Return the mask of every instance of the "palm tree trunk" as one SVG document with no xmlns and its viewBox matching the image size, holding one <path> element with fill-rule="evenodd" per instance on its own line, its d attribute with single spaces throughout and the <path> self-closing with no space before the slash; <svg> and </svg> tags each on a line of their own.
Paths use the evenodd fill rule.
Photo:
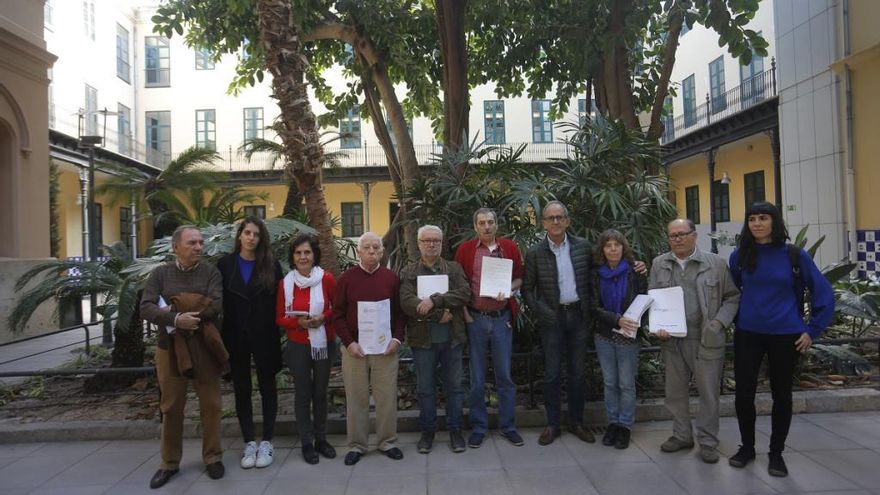
<svg viewBox="0 0 880 495">
<path fill-rule="evenodd" d="M 142 367 L 144 363 L 145 350 L 143 321 L 140 315 L 139 305 L 136 305 L 127 328 L 124 332 L 118 324 L 114 326 L 114 345 L 111 357 L 110 367 Z M 91 393 L 127 388 L 132 385 L 141 375 L 130 374 L 103 374 L 90 376 L 83 384 L 84 392 Z M 141 297 L 140 292 L 135 300 L 139 301 Z"/>
<path fill-rule="evenodd" d="M 281 0 L 258 0 L 256 7 L 259 27 L 259 40 L 265 52 L 267 70 L 272 74 L 273 97 L 277 99 L 281 111 L 282 125 L 277 129 L 284 145 L 287 159 L 291 172 L 305 198 L 306 207 L 312 225 L 318 232 L 320 249 L 326 253 L 336 253 L 329 213 L 322 186 L 322 167 L 324 159 L 317 122 L 311 107 L 304 80 L 304 71 L 308 62 L 303 54 L 300 34 L 291 21 L 290 1 Z M 328 256 L 322 259 L 322 266 L 336 275 L 339 271 L 337 256 Z"/>
<path fill-rule="evenodd" d="M 288 184 L 288 188 L 284 206 L 283 209 L 282 216 L 286 218 L 298 218 L 298 214 L 302 209 L 303 196 L 300 192 L 296 179 L 286 172 L 285 177 Z"/>
</svg>

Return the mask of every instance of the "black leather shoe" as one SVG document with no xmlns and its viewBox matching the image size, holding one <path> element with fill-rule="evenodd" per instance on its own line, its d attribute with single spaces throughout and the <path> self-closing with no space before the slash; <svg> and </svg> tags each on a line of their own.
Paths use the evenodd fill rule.
<svg viewBox="0 0 880 495">
<path fill-rule="evenodd" d="M 337 454 L 334 448 L 330 443 L 325 440 L 318 440 L 315 444 L 315 448 L 317 452 L 326 458 L 331 459 L 335 458 Z"/>
<path fill-rule="evenodd" d="M 309 464 L 313 465 L 318 464 L 319 460 L 319 456 L 313 444 L 311 443 L 305 443 L 302 447 L 302 455 L 304 460 Z"/>
<path fill-rule="evenodd" d="M 382 453 L 391 459 L 395 460 L 399 460 L 403 458 L 403 453 L 398 447 L 394 447 L 382 452 Z"/>
<path fill-rule="evenodd" d="M 614 446 L 618 432 L 618 427 L 615 423 L 610 423 L 607 427 L 604 435 L 602 439 L 602 444 L 606 446 Z"/>
<path fill-rule="evenodd" d="M 149 485 L 151 489 L 156 489 L 161 487 L 165 485 L 170 479 L 174 475 L 180 470 L 176 469 L 170 470 L 159 469 L 152 477 Z"/>
<path fill-rule="evenodd" d="M 360 460 L 363 455 L 359 452 L 355 451 L 351 451 L 346 454 L 344 461 L 344 464 L 348 466 L 352 466 L 356 464 Z"/>
<path fill-rule="evenodd" d="M 211 479 L 219 479 L 223 477 L 225 473 L 225 467 L 221 461 L 217 461 L 206 466 L 206 470 L 208 475 Z"/>
<path fill-rule="evenodd" d="M 628 428 L 620 426 L 615 440 L 614 447 L 621 450 L 629 447 L 631 435 L 631 430 Z"/>
</svg>

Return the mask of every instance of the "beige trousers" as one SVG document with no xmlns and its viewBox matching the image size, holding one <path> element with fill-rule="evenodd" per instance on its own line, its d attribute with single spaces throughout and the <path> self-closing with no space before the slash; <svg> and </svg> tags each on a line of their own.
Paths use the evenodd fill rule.
<svg viewBox="0 0 880 495">
<path fill-rule="evenodd" d="M 386 451 L 394 447 L 397 440 L 397 392 L 398 356 L 369 355 L 364 358 L 353 357 L 344 346 L 341 346 L 343 379 L 345 389 L 347 438 L 349 449 L 363 454 L 367 452 L 370 427 L 369 396 L 371 387 L 375 402 L 377 443 L 380 451 Z"/>
<path fill-rule="evenodd" d="M 696 414 L 695 426 L 699 445 L 714 447 L 718 446 L 720 385 L 723 359 L 704 359 L 699 356 L 700 339 L 674 338 L 662 344 L 662 353 L 665 366 L 665 404 L 673 417 L 673 433 L 676 438 L 689 442 L 694 440 L 689 409 L 689 390 L 691 377 L 694 381 L 699 395 L 699 409 Z"/>
</svg>

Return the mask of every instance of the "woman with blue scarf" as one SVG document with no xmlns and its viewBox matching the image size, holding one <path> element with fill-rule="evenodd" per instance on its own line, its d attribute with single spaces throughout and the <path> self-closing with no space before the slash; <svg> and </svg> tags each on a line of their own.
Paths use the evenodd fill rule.
<svg viewBox="0 0 880 495">
<path fill-rule="evenodd" d="M 594 281 L 593 285 L 594 317 L 596 323 L 595 344 L 601 367 L 604 381 L 604 395 L 607 417 L 609 424 L 602 441 L 604 445 L 624 449 L 629 446 L 632 425 L 635 419 L 636 393 L 635 380 L 638 368 L 639 347 L 637 333 L 641 323 L 622 316 L 637 294 L 647 293 L 647 279 L 633 270 L 633 253 L 627 241 L 619 231 L 611 229 L 600 234 L 594 256 Z"/>
</svg>

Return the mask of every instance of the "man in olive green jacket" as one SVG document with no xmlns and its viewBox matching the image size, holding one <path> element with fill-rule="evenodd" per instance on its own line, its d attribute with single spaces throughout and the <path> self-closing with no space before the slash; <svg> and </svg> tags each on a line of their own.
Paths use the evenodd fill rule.
<svg viewBox="0 0 880 495">
<path fill-rule="evenodd" d="M 457 453 L 466 450 L 465 442 L 461 433 L 463 399 L 462 380 L 462 350 L 467 339 L 464 317 L 464 308 L 471 296 L 470 285 L 461 266 L 453 261 L 448 261 L 441 258 L 443 234 L 439 226 L 425 225 L 418 230 L 418 246 L 422 257 L 418 261 L 410 262 L 400 274 L 401 281 L 400 298 L 402 310 L 407 316 L 407 341 L 412 349 L 417 378 L 417 393 L 420 412 L 419 418 L 422 434 L 417 446 L 418 452 L 426 454 L 431 451 L 435 433 L 437 429 L 436 394 L 437 383 L 435 374 L 438 362 L 440 363 L 446 398 L 446 426 L 450 433 L 450 448 Z M 446 280 L 449 290 L 430 293 L 426 290 L 419 290 L 419 278 L 425 286 L 430 276 Z"/>
</svg>

